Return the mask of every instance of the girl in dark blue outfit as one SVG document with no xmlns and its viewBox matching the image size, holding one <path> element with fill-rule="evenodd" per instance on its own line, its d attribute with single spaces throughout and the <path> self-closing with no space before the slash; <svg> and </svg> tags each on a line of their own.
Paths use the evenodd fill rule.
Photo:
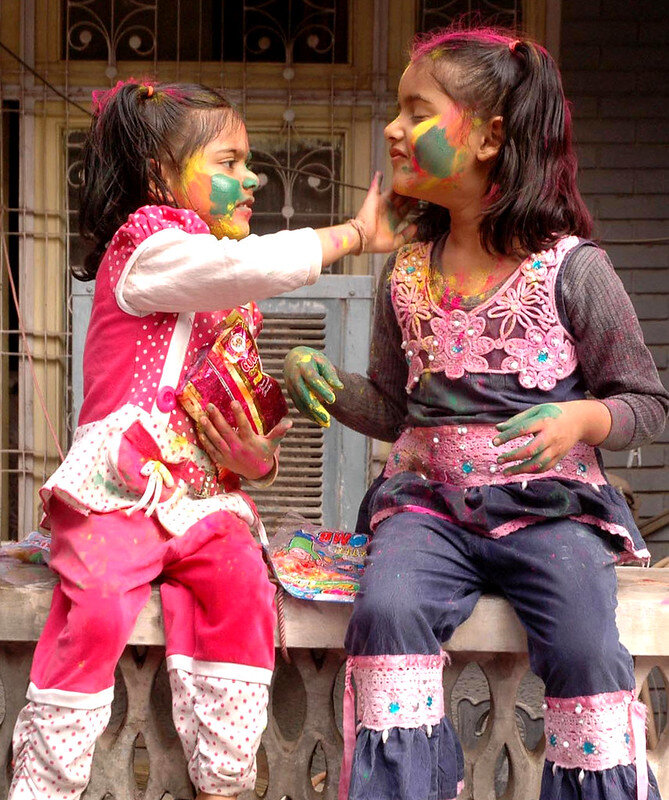
<svg viewBox="0 0 669 800">
<path fill-rule="evenodd" d="M 399 114 L 386 128 L 397 193 L 428 202 L 415 243 L 404 246 L 386 266 L 378 289 L 369 377 L 338 373 L 321 353 L 300 347 L 287 356 L 286 376 L 293 399 L 304 412 L 323 422 L 327 415 L 320 401 L 329 402 L 337 419 L 361 432 L 394 442 L 383 474 L 367 495 L 364 512 L 374 533 L 347 637 L 348 676 L 355 681 L 360 732 L 345 754 L 340 800 L 452 800 L 462 789 L 464 757 L 444 709 L 441 645 L 471 613 L 481 593 L 494 588 L 510 601 L 527 631 L 531 667 L 546 685 L 546 761 L 539 800 L 660 800 L 656 783 L 645 762 L 644 706 L 636 700 L 632 658 L 618 640 L 614 565 L 650 557 L 623 499 L 605 480 L 598 448 L 631 449 L 661 432 L 669 402 L 642 338 L 634 311 L 605 254 L 589 241 L 590 219 L 577 190 L 569 114 L 556 66 L 544 48 L 488 30 L 434 34 L 417 44 L 399 86 Z"/>
</svg>

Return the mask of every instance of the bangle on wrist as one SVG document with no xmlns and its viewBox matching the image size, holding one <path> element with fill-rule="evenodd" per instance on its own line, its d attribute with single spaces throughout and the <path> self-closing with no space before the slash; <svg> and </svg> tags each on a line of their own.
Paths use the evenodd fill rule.
<svg viewBox="0 0 669 800">
<path fill-rule="evenodd" d="M 273 460 L 272 465 L 266 474 L 256 479 L 247 479 L 247 482 L 252 486 L 256 488 L 265 488 L 271 485 L 277 477 L 279 465 L 278 462 L 278 453 L 276 450 L 273 455 Z"/>
<path fill-rule="evenodd" d="M 348 222 L 358 234 L 360 241 L 360 247 L 355 251 L 350 251 L 355 255 L 359 255 L 366 251 L 368 240 L 364 224 L 361 220 L 353 218 L 348 220 Z"/>
</svg>

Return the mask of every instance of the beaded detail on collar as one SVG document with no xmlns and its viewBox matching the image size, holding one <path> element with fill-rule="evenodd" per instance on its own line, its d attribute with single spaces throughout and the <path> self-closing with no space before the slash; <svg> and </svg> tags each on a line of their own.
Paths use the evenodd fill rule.
<svg viewBox="0 0 669 800">
<path fill-rule="evenodd" d="M 409 366 L 407 392 L 413 389 L 424 372 L 443 373 L 450 379 L 460 378 L 466 373 L 516 373 L 522 387 L 551 391 L 558 381 L 572 373 L 577 365 L 574 341 L 560 321 L 556 305 L 555 286 L 559 269 L 566 254 L 578 244 L 578 237 L 572 236 L 561 239 L 555 247 L 527 258 L 489 299 L 469 311 L 455 307 L 443 308 L 430 294 L 429 275 L 432 244 L 418 243 L 405 246 L 399 252 L 391 278 L 391 293 L 394 309 L 403 334 L 402 346 Z"/>
</svg>

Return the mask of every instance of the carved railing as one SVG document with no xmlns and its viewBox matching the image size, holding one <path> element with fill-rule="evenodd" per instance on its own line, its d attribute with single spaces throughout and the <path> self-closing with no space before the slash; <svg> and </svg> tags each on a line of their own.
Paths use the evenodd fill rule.
<svg viewBox="0 0 669 800">
<path fill-rule="evenodd" d="M 524 695 L 528 666 L 525 635 L 512 609 L 500 598 L 482 597 L 470 619 L 457 632 L 447 647 L 453 660 L 444 677 L 447 705 L 462 736 L 466 760 L 466 787 L 461 798 L 531 800 L 537 797 L 543 758 L 543 739 L 535 686 Z M 259 773 L 255 792 L 244 793 L 241 799 L 335 800 L 341 752 L 342 641 L 350 610 L 348 605 L 297 601 L 287 598 L 285 605 L 288 652 L 291 663 L 287 665 L 279 655 L 271 696 L 270 721 L 259 756 Z M 89 800 L 184 800 L 194 796 L 170 711 L 170 692 L 164 664 L 163 636 L 159 596 L 155 590 L 119 663 L 112 718 L 96 749 L 91 782 L 84 796 Z M 0 798 L 6 798 L 10 767 L 12 730 L 27 687 L 32 652 L 49 607 L 53 579 L 46 568 L 0 562 L 0 751 L 7 769 L 0 771 Z M 669 570 L 620 568 L 618 622 L 623 640 L 634 656 L 639 688 L 653 668 L 669 686 Z M 669 796 L 669 724 L 658 732 L 656 727 L 648 757 L 665 796 Z M 462 686 L 461 673 L 473 662 L 480 668 L 475 691 Z"/>
</svg>

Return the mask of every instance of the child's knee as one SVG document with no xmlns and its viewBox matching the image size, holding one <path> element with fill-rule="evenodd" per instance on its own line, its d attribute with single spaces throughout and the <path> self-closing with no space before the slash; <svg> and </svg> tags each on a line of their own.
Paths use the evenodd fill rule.
<svg viewBox="0 0 669 800">
<path fill-rule="evenodd" d="M 211 563 L 211 571 L 212 579 L 210 589 L 213 601 L 215 595 L 229 606 L 232 597 L 235 603 L 243 603 L 264 600 L 270 602 L 274 594 L 274 588 L 270 582 L 267 567 L 258 548 L 253 545 L 232 552 L 228 549 L 220 549 L 213 557 Z"/>
<path fill-rule="evenodd" d="M 116 651 L 124 647 L 143 602 L 133 602 L 128 595 L 119 593 L 118 589 L 111 586 L 104 581 L 89 587 L 78 599 L 77 603 L 73 605 L 68 620 L 68 624 L 74 634 L 84 642 L 95 643 L 96 647 L 108 651 Z"/>
<path fill-rule="evenodd" d="M 634 684 L 632 658 L 616 638 L 581 636 L 574 630 L 560 639 L 556 639 L 549 644 L 543 643 L 540 651 L 533 656 L 533 669 L 546 683 L 548 695 L 554 692 L 564 696 L 590 694 L 631 688 Z"/>
</svg>

